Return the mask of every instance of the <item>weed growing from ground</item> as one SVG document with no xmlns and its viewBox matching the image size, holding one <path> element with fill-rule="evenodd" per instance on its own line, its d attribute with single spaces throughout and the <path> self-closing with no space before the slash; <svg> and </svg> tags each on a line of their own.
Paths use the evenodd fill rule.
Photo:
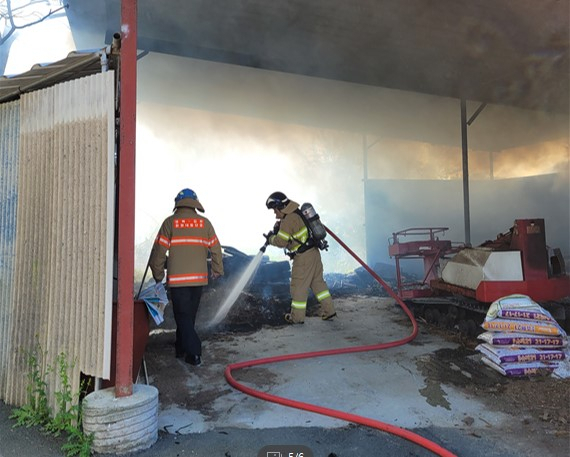
<svg viewBox="0 0 570 457">
<path fill-rule="evenodd" d="M 13 410 L 10 418 L 16 421 L 15 426 L 23 426 L 27 427 L 36 426 L 41 426 L 49 420 L 51 412 L 48 405 L 46 377 L 51 367 L 42 368 L 42 361 L 45 355 L 41 350 L 38 342 L 31 351 L 26 356 L 26 363 L 28 368 L 26 393 L 26 404 L 20 408 Z"/>
<path fill-rule="evenodd" d="M 66 431 L 67 427 L 77 419 L 77 412 L 78 406 L 73 405 L 73 396 L 71 390 L 71 386 L 69 382 L 68 371 L 72 366 L 70 366 L 64 353 L 60 353 L 56 358 L 56 364 L 57 374 L 59 378 L 59 390 L 54 393 L 57 405 L 56 410 L 56 414 L 44 426 L 45 431 L 52 435 L 57 436 Z"/>
<path fill-rule="evenodd" d="M 69 362 L 66 353 L 61 353 L 56 357 L 55 366 L 47 366 L 45 370 L 41 371 L 41 359 L 46 355 L 41 353 L 39 343 L 33 350 L 28 354 L 27 359 L 28 369 L 27 404 L 14 410 L 10 417 L 16 420 L 14 427 L 21 426 L 40 426 L 45 433 L 55 436 L 59 436 L 64 432 L 67 436 L 67 442 L 61 447 L 66 457 L 78 456 L 87 457 L 91 454 L 91 448 L 93 441 L 93 435 L 85 435 L 82 428 L 82 411 L 81 396 L 88 389 L 88 384 L 82 381 L 78 392 L 73 394 L 69 378 L 69 370 L 75 366 Z M 48 406 L 47 395 L 47 384 L 44 377 L 55 369 L 59 380 L 59 390 L 55 391 L 56 407 L 55 414 L 52 415 Z"/>
</svg>

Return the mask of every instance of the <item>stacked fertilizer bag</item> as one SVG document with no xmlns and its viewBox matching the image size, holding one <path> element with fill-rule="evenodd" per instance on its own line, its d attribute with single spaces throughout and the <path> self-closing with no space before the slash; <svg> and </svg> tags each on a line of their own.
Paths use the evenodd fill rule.
<svg viewBox="0 0 570 457">
<path fill-rule="evenodd" d="M 491 304 L 482 326 L 486 331 L 477 337 L 484 342 L 475 348 L 482 354 L 482 362 L 502 374 L 510 377 L 551 374 L 565 365 L 567 357 L 567 335 L 548 311 L 543 308 L 528 296 L 519 294 L 502 297 Z"/>
</svg>

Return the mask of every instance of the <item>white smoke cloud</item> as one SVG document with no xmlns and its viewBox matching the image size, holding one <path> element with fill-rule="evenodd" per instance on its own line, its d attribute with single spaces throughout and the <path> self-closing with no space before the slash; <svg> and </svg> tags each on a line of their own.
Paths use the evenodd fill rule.
<svg viewBox="0 0 570 457">
<path fill-rule="evenodd" d="M 387 257 L 388 237 L 408 223 L 418 226 L 450 224 L 434 218 L 434 214 L 451 216 L 453 241 L 462 240 L 461 145 L 458 101 L 396 91 L 158 55 L 140 66 L 137 153 L 137 241 L 153 237 L 163 219 L 172 212 L 174 194 L 186 186 L 196 191 L 224 244 L 254 255 L 265 240 L 261 235 L 274 225 L 273 214 L 264 207 L 268 194 L 280 190 L 299 203 L 308 201 L 314 204 L 324 223 L 365 259 L 367 238 Z M 508 229 L 515 218 L 542 217 L 524 206 L 525 201 L 542 201 L 546 215 L 569 203 L 568 176 L 562 172 L 568 167 L 568 116 L 533 113 L 489 106 L 469 129 L 470 178 L 484 184 L 472 186 L 472 219 L 474 240 Z M 365 219 L 364 178 L 394 180 L 394 186 L 385 188 L 381 200 L 368 199 L 365 206 L 369 216 L 384 207 L 381 220 Z M 351 271 L 359 265 L 332 240 L 330 250 L 323 257 L 327 271 Z M 501 193 L 501 178 L 509 178 L 509 195 L 517 195 L 515 202 L 486 195 L 484 181 L 497 180 L 492 187 Z M 557 177 L 538 186 L 513 190 L 517 177 L 543 174 Z M 453 193 L 435 191 L 428 181 L 452 181 Z M 284 260 L 280 251 L 268 249 L 270 256 Z M 567 246 L 558 233 L 551 241 Z M 547 229 L 555 230 L 555 222 L 547 221 Z M 418 185 L 405 185 L 406 180 L 416 180 Z M 528 192 L 542 192 L 529 199 Z M 364 152 L 364 136 L 369 147 Z M 471 111 L 478 105 L 468 104 Z"/>
</svg>

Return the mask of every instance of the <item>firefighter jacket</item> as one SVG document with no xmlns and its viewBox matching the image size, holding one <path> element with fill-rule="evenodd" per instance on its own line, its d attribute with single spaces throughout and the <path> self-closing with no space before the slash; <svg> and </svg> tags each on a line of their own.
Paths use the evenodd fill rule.
<svg viewBox="0 0 570 457">
<path fill-rule="evenodd" d="M 309 240 L 309 231 L 302 218 L 296 211 L 299 207 L 299 204 L 290 200 L 289 202 L 282 211 L 285 215 L 280 222 L 278 232 L 270 236 L 268 240 L 270 244 L 287 250 L 292 253 L 296 253 L 301 248 L 306 246 L 306 244 Z"/>
<path fill-rule="evenodd" d="M 201 204 L 195 200 L 188 198 L 176 202 L 174 213 L 163 221 L 154 243 L 149 260 L 149 264 L 154 280 L 160 283 L 163 279 L 165 267 L 167 271 L 167 282 L 170 287 L 201 286 L 208 284 L 208 267 L 207 262 L 208 252 L 210 252 L 212 272 L 220 275 L 224 273 L 221 247 L 211 222 L 203 216 L 197 213 L 196 209 L 203 211 Z"/>
</svg>

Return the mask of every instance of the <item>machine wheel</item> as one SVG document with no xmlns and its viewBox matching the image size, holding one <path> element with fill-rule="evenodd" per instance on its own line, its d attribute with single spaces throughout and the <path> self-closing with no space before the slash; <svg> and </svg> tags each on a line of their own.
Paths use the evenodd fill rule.
<svg viewBox="0 0 570 457">
<path fill-rule="evenodd" d="M 450 330 L 454 328 L 456 319 L 456 316 L 453 314 L 451 313 L 444 316 L 444 318 L 443 323 L 444 321 L 444 327 Z"/>
<path fill-rule="evenodd" d="M 460 333 L 460 334 L 465 336 L 469 336 L 469 330 L 468 321 L 462 320 L 461 319 L 458 323 L 458 330 Z"/>
<path fill-rule="evenodd" d="M 433 324 L 434 322 L 434 310 L 431 308 L 427 308 L 425 311 L 424 315 L 425 319 L 429 324 Z"/>
<path fill-rule="evenodd" d="M 474 320 L 470 319 L 466 321 L 467 332 L 467 336 L 472 337 L 476 337 L 477 335 L 477 326 Z"/>
<path fill-rule="evenodd" d="M 462 308 L 458 308 L 457 311 L 457 318 L 460 320 L 465 320 L 467 316 L 467 312 L 466 310 Z"/>
<path fill-rule="evenodd" d="M 439 326 L 441 321 L 441 314 L 439 310 L 438 309 L 434 309 L 433 308 L 432 313 L 433 324 Z"/>
<path fill-rule="evenodd" d="M 413 301 L 407 300 L 403 302 L 407 307 L 411 313 L 414 318 L 415 318 L 419 317 L 420 313 L 420 307 L 417 306 Z M 396 306 L 399 306 L 399 303 L 395 303 Z"/>
</svg>

